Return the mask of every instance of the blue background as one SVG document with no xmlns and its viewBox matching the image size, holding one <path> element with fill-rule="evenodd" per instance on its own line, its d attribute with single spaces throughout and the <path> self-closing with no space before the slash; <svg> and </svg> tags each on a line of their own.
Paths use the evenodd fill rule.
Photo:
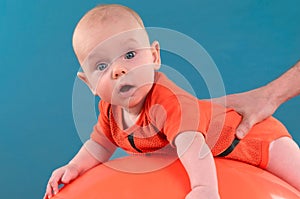
<svg viewBox="0 0 300 199">
<path fill-rule="evenodd" d="M 27 199 L 42 198 L 46 183 L 53 169 L 66 163 L 75 155 L 82 143 L 77 134 L 72 115 L 72 91 L 75 78 L 79 65 L 73 52 L 71 43 L 72 33 L 76 24 L 86 11 L 100 3 L 121 3 L 130 7 L 137 11 L 144 20 L 146 26 L 162 27 L 177 30 L 193 38 L 203 46 L 214 60 L 222 75 L 226 88 L 227 93 L 241 92 L 261 86 L 277 77 L 293 65 L 299 59 L 300 45 L 300 21 L 299 12 L 300 2 L 296 0 L 281 1 L 277 0 L 233 0 L 225 1 L 207 0 L 203 1 L 195 0 L 191 1 L 175 0 L 168 2 L 159 0 L 143 1 L 120 1 L 38 0 L 19 1 L 15 0 L 0 0 L 0 65 L 1 69 L 0 84 L 0 118 L 1 126 L 0 155 L 1 159 L 0 170 L 0 198 L 11 199 L 22 198 Z M 298 143 L 300 143 L 299 124 L 300 98 L 296 97 L 281 106 L 275 114 L 288 128 Z"/>
</svg>

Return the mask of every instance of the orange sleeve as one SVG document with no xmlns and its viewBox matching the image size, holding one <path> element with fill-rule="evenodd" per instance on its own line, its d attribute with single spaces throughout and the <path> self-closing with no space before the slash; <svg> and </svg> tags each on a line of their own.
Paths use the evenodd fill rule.
<svg viewBox="0 0 300 199">
<path fill-rule="evenodd" d="M 109 122 L 109 117 L 110 105 L 101 100 L 100 99 L 99 105 L 99 109 L 100 113 L 98 117 L 98 121 L 95 125 L 91 134 L 90 138 L 99 144 L 107 150 L 112 153 L 114 152 L 116 148 L 116 144 L 113 139 L 111 135 L 110 127 Z"/>
<path fill-rule="evenodd" d="M 206 138 L 206 134 L 208 126 L 208 119 L 204 112 L 201 114 L 201 107 L 198 99 L 189 95 L 174 95 L 166 101 L 163 106 L 165 110 L 165 116 L 166 114 L 163 130 L 167 138 L 171 145 L 175 146 L 174 141 L 175 137 L 180 133 L 187 131 L 196 131 L 202 133 Z"/>
</svg>

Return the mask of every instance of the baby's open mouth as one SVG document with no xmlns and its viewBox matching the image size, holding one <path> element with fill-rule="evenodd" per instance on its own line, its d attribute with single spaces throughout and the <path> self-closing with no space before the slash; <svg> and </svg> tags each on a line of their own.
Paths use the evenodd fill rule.
<svg viewBox="0 0 300 199">
<path fill-rule="evenodd" d="M 134 87 L 135 86 L 129 85 L 125 85 L 120 88 L 120 92 L 123 92 L 121 93 L 129 91 L 130 89 Z"/>
</svg>

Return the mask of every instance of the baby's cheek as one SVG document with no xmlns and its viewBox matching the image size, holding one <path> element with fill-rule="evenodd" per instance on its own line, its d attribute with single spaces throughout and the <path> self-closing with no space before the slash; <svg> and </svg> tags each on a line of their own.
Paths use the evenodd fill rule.
<svg viewBox="0 0 300 199">
<path fill-rule="evenodd" d="M 102 86 L 98 86 L 96 90 L 96 95 L 98 96 L 105 101 L 109 102 L 110 104 L 111 100 L 111 97 L 112 93 L 109 88 L 106 88 Z"/>
<path fill-rule="evenodd" d="M 109 84 L 105 83 L 108 81 L 105 81 L 105 77 L 100 78 L 100 77 L 96 78 L 95 77 L 94 87 L 96 95 L 102 98 L 103 99 L 108 97 L 109 89 Z"/>
</svg>

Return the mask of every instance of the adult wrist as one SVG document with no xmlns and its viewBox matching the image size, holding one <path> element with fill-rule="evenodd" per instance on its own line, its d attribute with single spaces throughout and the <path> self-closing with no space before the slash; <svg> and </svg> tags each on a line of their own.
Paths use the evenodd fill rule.
<svg viewBox="0 0 300 199">
<path fill-rule="evenodd" d="M 286 101 L 287 101 L 287 96 L 286 98 L 285 93 L 284 89 L 283 89 L 279 87 L 273 82 L 272 82 L 268 84 L 267 85 L 262 87 L 265 96 L 268 100 L 268 103 L 276 109 L 283 103 Z"/>
<path fill-rule="evenodd" d="M 264 89 L 268 92 L 269 98 L 277 107 L 281 105 L 283 103 L 296 96 L 300 94 L 300 85 L 299 87 L 300 81 L 300 61 L 298 61 L 293 67 L 284 74 L 277 79 L 273 81 L 266 85 Z"/>
</svg>

